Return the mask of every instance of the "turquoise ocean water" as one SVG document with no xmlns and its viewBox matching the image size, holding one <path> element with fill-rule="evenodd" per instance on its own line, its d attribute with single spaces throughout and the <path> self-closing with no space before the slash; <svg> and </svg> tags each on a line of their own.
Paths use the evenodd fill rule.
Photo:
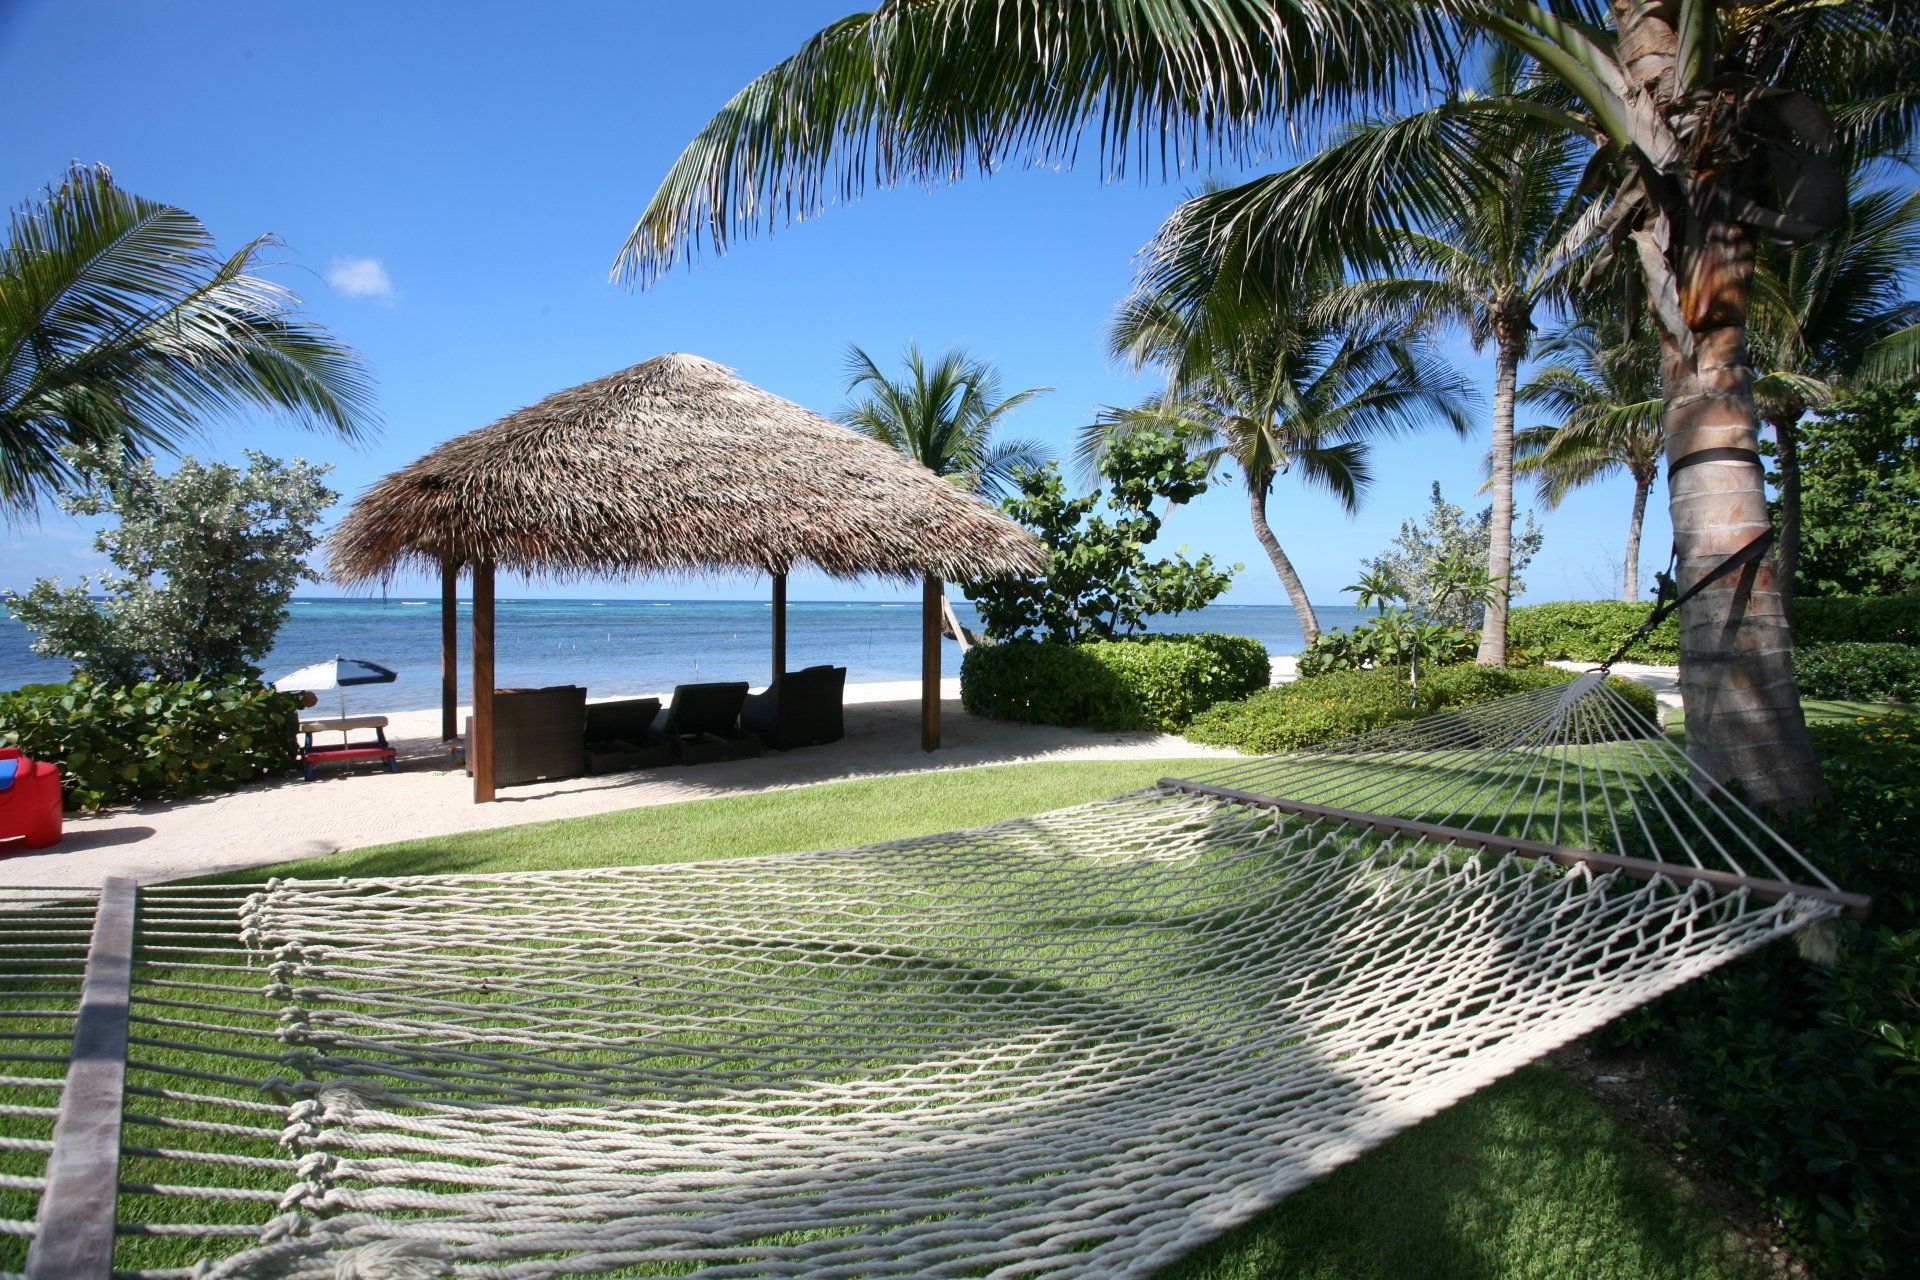
<svg viewBox="0 0 1920 1280">
<path fill-rule="evenodd" d="M 690 681 L 744 679 L 760 685 L 768 678 L 769 607 L 765 601 L 515 600 L 499 602 L 496 630 L 498 684 L 505 687 L 581 682 L 593 696 L 654 692 Z M 349 705 L 360 710 L 404 710 L 438 705 L 438 600 L 394 599 L 386 601 L 298 599 L 264 667 L 269 678 L 336 655 L 375 661 L 401 673 L 397 683 L 349 691 Z M 917 603 L 789 602 L 789 667 L 828 662 L 848 667 L 851 682 L 914 679 L 919 671 L 919 609 Z M 1215 631 L 1256 637 L 1274 654 L 1294 653 L 1301 647 L 1301 631 L 1290 607 L 1217 605 L 1197 613 L 1163 620 L 1152 629 L 1163 631 Z M 0 689 L 67 678 L 66 663 L 32 654 L 24 627 L 0 613 Z M 1322 627 L 1350 626 L 1364 615 L 1349 606 L 1320 606 Z M 461 604 L 462 698 L 466 696 L 467 607 Z M 942 644 L 946 674 L 958 674 L 959 648 L 951 640 Z M 962 623 L 977 628 L 977 616 L 964 600 L 954 601 Z"/>
</svg>

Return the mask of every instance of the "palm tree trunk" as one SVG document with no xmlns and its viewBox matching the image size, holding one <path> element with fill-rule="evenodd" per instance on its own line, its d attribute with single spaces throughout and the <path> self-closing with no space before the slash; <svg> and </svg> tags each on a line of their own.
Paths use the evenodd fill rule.
<svg viewBox="0 0 1920 1280">
<path fill-rule="evenodd" d="M 1673 471 L 1672 462 L 1709 447 L 1757 450 L 1758 430 L 1746 333 L 1754 254 L 1752 236 L 1732 215 L 1732 203 L 1710 158 L 1640 188 L 1660 221 L 1640 232 L 1639 250 L 1648 264 L 1663 258 L 1671 279 L 1643 268 L 1650 298 L 1671 313 L 1660 322 L 1670 509 L 1677 557 L 1676 584 L 1684 591 L 1770 526 L 1759 461 L 1710 461 Z M 1681 682 L 1689 758 L 1719 780 L 1742 783 L 1750 800 L 1775 809 L 1796 808 L 1825 794 L 1825 785 L 1809 741 L 1791 663 L 1791 645 L 1775 560 L 1769 556 L 1708 586 L 1681 608 Z M 1671 7 L 1649 0 L 1609 0 L 1620 58 L 1632 89 L 1646 93 L 1670 121 L 1690 109 L 1679 103 L 1674 72 L 1679 44 Z M 1696 119 L 1701 137 L 1713 133 L 1709 123 Z"/>
<path fill-rule="evenodd" d="M 1492 504 L 1487 570 L 1493 589 L 1485 607 L 1477 663 L 1504 666 L 1507 660 L 1507 623 L 1510 598 L 1512 539 L 1514 517 L 1513 472 L 1515 389 L 1525 330 L 1519 334 L 1502 336 L 1497 351 L 1490 455 Z"/>
<path fill-rule="evenodd" d="M 1635 486 L 1625 553 L 1621 598 L 1625 602 L 1637 602 L 1643 523 L 1653 478 L 1650 474 L 1644 477 L 1634 476 Z"/>
<path fill-rule="evenodd" d="M 1790 613 L 1801 540 L 1801 471 L 1798 450 L 1798 425 L 1800 413 L 1794 413 L 1790 420 L 1784 411 L 1770 422 L 1775 434 L 1779 479 L 1778 491 L 1779 513 L 1777 528 L 1777 553 L 1779 565 L 1779 588 L 1784 607 Z"/>
<path fill-rule="evenodd" d="M 1776 563 L 1771 555 L 1716 582 L 1682 606 L 1680 688 L 1685 709 L 1689 756 L 1717 779 L 1742 783 L 1750 799 L 1775 809 L 1795 808 L 1826 793 L 1807 734 L 1791 663 L 1791 644 Z M 1672 472 L 1672 462 L 1703 449 L 1729 447 L 1752 450 L 1758 442 L 1743 314 L 1738 323 L 1710 324 L 1694 330 L 1695 352 L 1690 360 L 1663 335 L 1670 504 L 1677 556 L 1676 584 L 1684 591 L 1769 527 L 1762 468 L 1757 461 L 1710 461 Z"/>
<path fill-rule="evenodd" d="M 1266 502 L 1272 479 L 1271 473 L 1250 478 L 1249 494 L 1251 520 L 1257 539 L 1264 550 L 1289 597 L 1302 629 L 1305 642 L 1310 645 L 1318 638 L 1319 630 L 1316 614 L 1294 567 L 1272 531 L 1266 516 Z"/>
</svg>

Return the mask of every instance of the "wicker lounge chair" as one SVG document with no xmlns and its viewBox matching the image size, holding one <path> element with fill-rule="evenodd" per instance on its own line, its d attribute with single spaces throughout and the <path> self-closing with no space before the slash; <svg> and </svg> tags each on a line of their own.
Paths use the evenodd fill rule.
<svg viewBox="0 0 1920 1280">
<path fill-rule="evenodd" d="M 683 764 L 705 763 L 761 755 L 761 740 L 739 726 L 739 716 L 749 688 L 745 681 L 678 685 L 662 724 L 663 735 L 672 743 L 676 758 Z"/>
<path fill-rule="evenodd" d="M 780 674 L 765 692 L 748 696 L 740 716 L 742 727 L 756 734 L 765 744 L 781 750 L 831 743 L 844 737 L 843 699 L 846 668 L 823 665 Z"/>
<path fill-rule="evenodd" d="M 588 771 L 593 774 L 604 774 L 671 765 L 675 759 L 671 743 L 654 727 L 662 705 L 657 698 L 639 698 L 589 704 L 586 708 L 586 750 Z"/>
<path fill-rule="evenodd" d="M 494 767 L 496 784 L 506 785 L 579 776 L 586 771 L 586 691 L 582 687 L 570 685 L 533 689 L 496 689 L 494 701 Z M 468 717 L 466 732 L 471 762 L 472 718 Z"/>
</svg>

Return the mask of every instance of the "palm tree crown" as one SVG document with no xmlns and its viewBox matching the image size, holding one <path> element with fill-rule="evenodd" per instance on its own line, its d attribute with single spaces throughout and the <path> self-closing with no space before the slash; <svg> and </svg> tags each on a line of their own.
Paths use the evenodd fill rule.
<svg viewBox="0 0 1920 1280">
<path fill-rule="evenodd" d="M 1076 453 L 1091 466 L 1114 438 L 1132 431 L 1176 429 L 1212 469 L 1230 463 L 1238 467 L 1247 489 L 1255 532 L 1287 591 L 1309 642 L 1318 635 L 1318 620 L 1299 578 L 1266 518 L 1267 502 L 1277 478 L 1290 474 L 1332 495 L 1347 511 L 1356 510 L 1371 481 L 1370 444 L 1438 422 L 1463 432 L 1471 390 L 1463 378 L 1399 324 L 1332 322 L 1320 306 L 1328 284 L 1281 303 L 1219 297 L 1186 307 L 1151 293 L 1137 294 L 1123 304 L 1110 330 L 1109 351 L 1137 368 L 1155 367 L 1167 378 L 1166 391 L 1134 407 L 1106 410 L 1082 431 Z"/>
<path fill-rule="evenodd" d="M 1533 478 L 1547 508 L 1557 507 L 1571 491 L 1624 472 L 1633 480 L 1633 496 L 1620 598 L 1630 601 L 1638 598 L 1641 533 L 1648 496 L 1658 476 L 1664 444 L 1657 347 L 1647 334 L 1628 339 L 1624 325 L 1617 323 L 1580 323 L 1548 336 L 1537 353 L 1544 362 L 1518 394 L 1520 403 L 1542 407 L 1560 418 L 1558 425 L 1529 427 L 1515 434 L 1516 471 Z"/>
<path fill-rule="evenodd" d="M 206 227 L 187 212 L 126 192 L 102 166 L 75 166 L 41 198 L 14 209 L 0 255 L 0 505 L 19 515 L 73 477 L 61 450 L 72 446 L 116 455 L 171 451 L 207 420 L 255 409 L 279 413 L 303 425 L 357 440 L 375 429 L 371 383 L 357 355 L 325 330 L 298 317 L 296 297 L 255 273 L 269 239 L 262 237 L 221 258 Z"/>
<path fill-rule="evenodd" d="M 858 345 L 850 347 L 847 359 L 847 392 L 854 398 L 837 415 L 841 422 L 895 448 L 926 467 L 972 491 L 998 497 L 1012 489 L 1016 471 L 1048 461 L 1043 445 L 1028 439 L 998 441 L 994 437 L 1006 414 L 1053 388 L 1033 387 L 1002 396 L 999 376 L 990 363 L 970 357 L 963 349 L 952 349 L 930 363 L 916 344 L 909 342 L 903 357 L 905 377 L 890 377 Z"/>
</svg>

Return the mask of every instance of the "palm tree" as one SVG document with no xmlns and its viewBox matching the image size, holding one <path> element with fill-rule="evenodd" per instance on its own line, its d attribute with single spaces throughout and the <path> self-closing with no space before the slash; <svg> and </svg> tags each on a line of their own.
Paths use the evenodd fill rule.
<svg viewBox="0 0 1920 1280">
<path fill-rule="evenodd" d="M 1443 324 L 1463 329 L 1476 350 L 1493 345 L 1495 365 L 1489 457 L 1492 505 L 1487 571 L 1494 587 L 1485 607 L 1477 658 L 1483 664 L 1505 665 L 1512 569 L 1515 392 L 1520 365 L 1529 355 L 1537 311 L 1565 300 L 1567 270 L 1562 246 L 1586 202 L 1576 189 L 1581 163 L 1577 141 L 1565 134 L 1539 131 L 1524 139 L 1503 182 L 1474 189 L 1472 197 L 1427 230 L 1385 226 L 1372 235 L 1390 259 L 1387 270 L 1363 276 L 1336 292 L 1330 303 L 1337 314 L 1404 313 L 1424 324 Z M 1525 61 L 1498 50 L 1489 61 L 1488 92 L 1510 96 L 1524 90 Z M 1382 126 L 1365 124 L 1353 132 L 1356 141 Z"/>
<path fill-rule="evenodd" d="M 999 497 L 1013 487 L 1017 470 L 1046 463 L 1045 447 L 1032 439 L 994 440 L 1001 421 L 1010 411 L 1053 389 L 1035 386 L 1002 397 L 999 376 L 989 362 L 970 358 L 963 348 L 952 349 L 930 364 L 914 342 L 904 352 L 905 377 L 889 378 L 862 347 L 849 346 L 846 391 L 853 398 L 837 415 L 840 422 L 896 449 L 923 466 L 973 492 Z"/>
<path fill-rule="evenodd" d="M 1053 388 L 1031 387 L 1003 397 L 998 373 L 989 362 L 972 358 L 958 347 L 929 363 L 916 344 L 909 341 L 904 353 L 905 377 L 888 377 L 862 347 L 850 345 L 846 362 L 848 403 L 838 414 L 839 421 L 899 451 L 930 470 L 972 492 L 999 497 L 1015 486 L 1018 471 L 1047 462 L 1045 448 L 1033 439 L 994 440 L 995 434 L 1007 413 Z M 971 641 L 947 598 L 942 598 L 943 625 L 964 650 Z"/>
<path fill-rule="evenodd" d="M 1123 304 L 1109 332 L 1110 353 L 1138 368 L 1155 367 L 1167 378 L 1166 392 L 1132 408 L 1106 410 L 1083 431 L 1077 453 L 1092 465 L 1116 436 L 1139 430 L 1178 430 L 1212 473 L 1228 462 L 1238 467 L 1247 491 L 1251 524 L 1287 594 L 1309 644 L 1319 635 L 1317 616 L 1293 565 L 1271 527 L 1266 508 L 1277 479 L 1290 474 L 1331 494 L 1349 512 L 1356 510 L 1371 480 L 1368 456 L 1370 441 L 1420 428 L 1436 419 L 1464 432 L 1470 390 L 1459 375 L 1396 325 L 1334 322 L 1319 315 L 1313 291 L 1293 298 L 1291 305 L 1177 307 L 1162 297 L 1140 293 Z"/>
<path fill-rule="evenodd" d="M 208 419 L 260 408 L 355 441 L 375 430 L 371 383 L 357 355 L 321 328 L 299 318 L 296 297 L 255 273 L 270 239 L 262 236 L 223 259 L 204 225 L 185 211 L 119 189 L 104 166 L 75 166 L 41 196 L 14 209 L 0 256 L 0 504 L 18 517 L 75 477 L 61 450 L 77 448 L 122 455 L 172 451 Z"/>
<path fill-rule="evenodd" d="M 1754 309 L 1759 352 L 1766 375 L 1755 383 L 1760 415 L 1774 433 L 1778 466 L 1780 590 L 1790 598 L 1801 540 L 1799 423 L 1806 413 L 1830 400 L 1842 384 L 1866 372 L 1871 363 L 1886 356 L 1920 320 L 1920 304 L 1907 298 L 1906 278 L 1920 252 L 1920 193 L 1861 189 L 1857 182 L 1841 225 L 1812 241 L 1794 248 L 1762 250 L 1756 275 Z"/>
<path fill-rule="evenodd" d="M 1829 158 L 1833 137 L 1902 137 L 1915 120 L 1909 70 L 1920 47 L 1920 7 L 1903 0 L 1275 0 L 1256 4 L 1198 0 L 883 0 L 875 11 L 834 22 L 729 100 L 675 162 L 630 236 L 615 272 L 645 280 L 696 248 L 856 197 L 867 183 L 943 182 L 1016 164 L 1069 164 L 1090 131 L 1109 174 L 1152 161 L 1178 166 L 1260 155 L 1282 134 L 1365 100 L 1392 106 L 1437 87 L 1445 108 L 1281 183 L 1270 176 L 1225 193 L 1189 225 L 1183 244 L 1216 249 L 1257 240 L 1278 257 L 1348 258 L 1356 228 L 1429 225 L 1506 178 L 1523 137 L 1549 131 L 1592 144 L 1588 181 L 1600 194 L 1579 232 L 1612 253 L 1624 248 L 1659 321 L 1668 452 L 1754 448 L 1758 436 L 1745 336 L 1756 238 L 1807 241 L 1838 222 L 1846 191 Z M 1683 610 L 1683 684 L 1692 757 L 1712 775 L 1740 781 L 1759 802 L 1785 808 L 1824 790 L 1799 709 L 1774 565 L 1766 559 L 1699 592 Z M 1758 457 L 1684 469 L 1669 484 L 1682 583 L 1700 580 L 1768 521 Z M 1534 59 L 1548 93 L 1480 98 L 1451 97 L 1449 51 L 1474 38 L 1506 44 Z"/>
<path fill-rule="evenodd" d="M 1518 394 L 1519 403 L 1545 407 L 1559 416 L 1559 425 L 1528 427 L 1515 436 L 1516 471 L 1533 477 L 1542 503 L 1551 510 L 1572 491 L 1624 472 L 1631 478 L 1633 490 L 1620 597 L 1629 603 L 1638 599 L 1642 529 L 1649 496 L 1661 468 L 1663 439 L 1657 346 L 1648 338 L 1626 339 L 1623 325 L 1587 322 L 1550 334 L 1538 351 L 1545 362 Z"/>
</svg>

